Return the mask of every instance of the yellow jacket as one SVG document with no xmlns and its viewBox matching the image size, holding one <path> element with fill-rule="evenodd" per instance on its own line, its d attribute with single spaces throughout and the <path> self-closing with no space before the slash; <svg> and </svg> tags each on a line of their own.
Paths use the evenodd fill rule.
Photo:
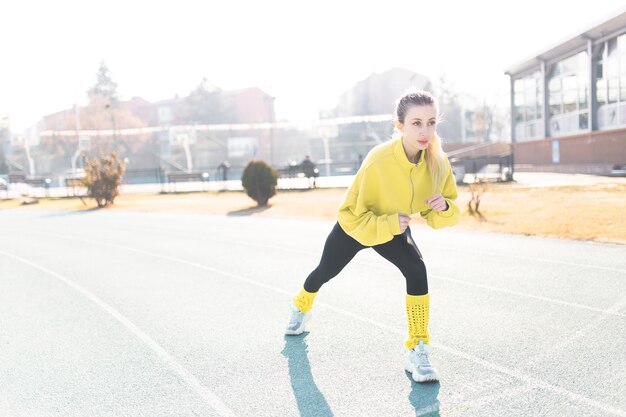
<svg viewBox="0 0 626 417">
<path fill-rule="evenodd" d="M 424 157 L 425 152 L 421 152 L 420 161 L 416 164 L 409 161 L 404 151 L 401 137 L 378 145 L 370 151 L 356 175 L 352 184 L 346 193 L 344 201 L 339 210 L 338 221 L 343 230 L 349 235 L 365 246 L 373 246 L 390 241 L 394 235 L 400 235 L 399 213 L 410 214 L 419 212 L 429 226 L 435 229 L 456 225 L 460 218 L 460 211 L 455 202 L 457 195 L 456 182 L 449 162 L 446 156 L 447 172 L 444 176 L 442 194 L 449 206 L 447 210 L 439 212 L 434 211 L 424 201 L 433 195 L 431 175 Z"/>
</svg>

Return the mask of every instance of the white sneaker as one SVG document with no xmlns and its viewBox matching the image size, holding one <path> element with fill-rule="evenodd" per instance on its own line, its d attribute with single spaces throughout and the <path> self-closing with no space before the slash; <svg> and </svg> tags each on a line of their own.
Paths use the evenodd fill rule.
<svg viewBox="0 0 626 417">
<path fill-rule="evenodd" d="M 415 346 L 413 350 L 409 351 L 405 364 L 405 370 L 412 373 L 412 379 L 417 382 L 438 381 L 439 377 L 437 372 L 433 365 L 430 363 L 429 356 L 430 355 L 429 346 L 420 341 L 418 345 Z"/>
<path fill-rule="evenodd" d="M 310 319 L 311 314 L 310 312 L 304 313 L 299 310 L 299 308 L 292 304 L 290 305 L 292 312 L 291 317 L 285 332 L 286 335 L 298 335 L 302 334 L 305 330 L 305 326 L 306 322 Z"/>
</svg>

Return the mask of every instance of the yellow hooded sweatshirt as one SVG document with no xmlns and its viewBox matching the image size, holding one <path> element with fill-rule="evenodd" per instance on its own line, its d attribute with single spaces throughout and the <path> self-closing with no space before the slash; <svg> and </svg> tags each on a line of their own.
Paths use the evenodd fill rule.
<svg viewBox="0 0 626 417">
<path fill-rule="evenodd" d="M 460 218 L 460 211 L 455 202 L 457 195 L 455 179 L 449 162 L 446 156 L 447 169 L 443 177 L 442 191 L 433 192 L 430 172 L 425 159 L 425 151 L 421 152 L 420 161 L 416 164 L 409 161 L 403 149 L 402 137 L 378 145 L 370 151 L 356 175 L 352 184 L 346 193 L 344 201 L 339 210 L 338 221 L 343 230 L 349 235 L 365 246 L 372 246 L 388 242 L 396 235 L 400 235 L 399 213 L 412 214 L 419 212 L 429 226 L 435 229 L 456 225 Z M 424 201 L 438 193 L 442 194 L 449 206 L 447 210 L 438 212 L 433 210 Z"/>
</svg>

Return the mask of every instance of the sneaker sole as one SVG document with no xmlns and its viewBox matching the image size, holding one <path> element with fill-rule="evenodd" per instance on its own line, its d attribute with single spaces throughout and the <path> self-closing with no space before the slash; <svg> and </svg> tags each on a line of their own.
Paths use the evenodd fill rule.
<svg viewBox="0 0 626 417">
<path fill-rule="evenodd" d="M 304 319 L 301 325 L 298 329 L 294 330 L 286 330 L 284 335 L 295 336 L 302 334 L 305 330 L 305 327 L 307 323 L 310 319 L 312 314 L 308 314 Z"/>
<path fill-rule="evenodd" d="M 405 363 L 405 371 L 411 374 L 412 379 L 416 382 L 420 383 L 425 382 L 430 382 L 439 381 L 439 379 L 438 374 L 421 375 L 417 374 L 418 373 L 413 370 L 413 366 L 407 363 Z"/>
</svg>

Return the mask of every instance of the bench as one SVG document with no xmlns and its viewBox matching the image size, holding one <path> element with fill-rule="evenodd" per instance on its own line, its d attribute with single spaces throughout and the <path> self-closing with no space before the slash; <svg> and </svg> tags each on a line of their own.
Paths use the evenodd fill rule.
<svg viewBox="0 0 626 417">
<path fill-rule="evenodd" d="M 277 169 L 277 173 L 279 178 L 295 179 L 296 178 L 308 178 L 309 181 L 308 186 L 310 188 L 316 188 L 316 179 L 319 175 L 319 169 L 315 167 L 313 169 L 309 168 L 304 169 L 299 165 L 294 165 L 289 166 L 285 168 L 281 168 Z M 294 188 L 291 184 L 286 188 Z"/>
<path fill-rule="evenodd" d="M 209 174 L 206 172 L 166 172 L 167 184 L 171 183 L 174 184 L 174 192 L 175 190 L 175 184 L 179 182 L 196 182 L 200 181 L 204 182 L 209 180 Z M 204 184 L 203 186 L 203 192 L 204 190 Z"/>
<path fill-rule="evenodd" d="M 616 164 L 612 167 L 611 176 L 626 176 L 626 164 Z"/>
<path fill-rule="evenodd" d="M 15 172 L 17 173 L 9 173 L 8 176 L 8 182 L 11 183 L 25 183 L 26 181 L 26 175 L 23 173 Z"/>
<path fill-rule="evenodd" d="M 298 165 L 291 165 L 285 168 L 281 168 L 277 169 L 279 178 L 303 178 L 307 177 L 312 178 L 317 178 L 319 175 L 319 169 L 315 168 L 311 171 L 311 169 L 303 169 Z"/>
<path fill-rule="evenodd" d="M 51 182 L 51 178 L 41 177 L 27 177 L 25 181 L 30 187 L 30 194 L 33 198 L 35 195 L 34 189 L 39 188 L 45 188 L 45 195 L 48 196 L 49 194 L 49 189 Z"/>
<path fill-rule="evenodd" d="M 72 177 L 65 177 L 64 179 L 66 190 L 66 196 L 70 196 L 69 190 L 72 189 L 72 196 L 77 196 L 81 198 L 87 195 L 86 188 L 84 182 L 85 176 L 74 176 Z M 84 192 L 81 196 L 76 190 L 81 188 L 85 188 Z"/>
<path fill-rule="evenodd" d="M 74 188 L 79 187 L 83 187 L 84 185 L 84 179 L 82 178 L 65 178 L 65 181 L 66 187 L 70 187 Z"/>
<path fill-rule="evenodd" d="M 42 187 L 46 185 L 46 179 L 42 177 L 30 177 L 26 179 L 26 183 L 32 187 Z"/>
</svg>

